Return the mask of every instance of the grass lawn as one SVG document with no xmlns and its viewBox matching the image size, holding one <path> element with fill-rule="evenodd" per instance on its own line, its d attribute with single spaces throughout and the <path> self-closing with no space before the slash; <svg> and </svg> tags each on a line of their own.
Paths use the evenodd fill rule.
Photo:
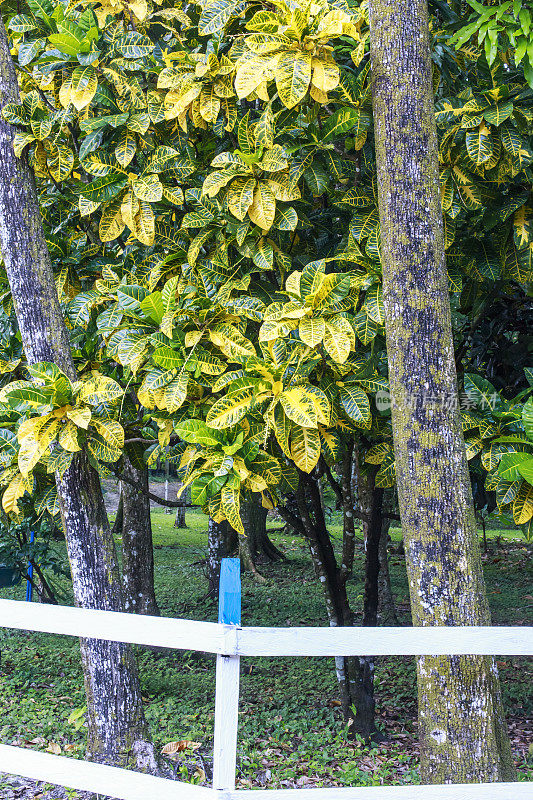
<svg viewBox="0 0 533 800">
<path fill-rule="evenodd" d="M 416 691 L 414 660 L 407 657 L 380 658 L 375 677 L 380 726 L 391 736 L 388 742 L 370 749 L 347 739 L 339 706 L 332 658 L 243 658 L 238 755 L 238 787 L 347 786 L 417 782 Z M 69 722 L 69 716 L 85 703 L 78 645 L 75 639 L 51 635 L 5 631 L 1 642 L 2 660 L 0 675 L 0 742 L 13 743 L 84 758 L 84 720 Z M 213 656 L 187 652 L 157 652 L 138 647 L 143 695 L 153 736 L 159 747 L 176 740 L 199 743 L 176 757 L 180 778 L 201 783 L 210 773 L 213 729 L 215 666 Z M 202 562 L 206 554 L 206 518 L 200 513 L 187 513 L 188 530 L 173 530 L 173 514 L 153 511 L 157 599 L 164 615 L 216 621 L 216 606 L 199 600 L 205 593 L 206 583 Z M 243 625 L 326 625 L 325 609 L 303 539 L 272 535 L 289 560 L 262 568 L 268 583 L 258 586 L 245 574 L 243 580 Z M 489 552 L 483 559 L 494 624 L 532 625 L 533 605 L 530 551 L 517 531 L 488 529 Z M 531 659 L 498 660 L 515 754 L 521 780 L 532 779 L 527 726 L 532 722 Z M 392 554 L 391 561 L 393 588 L 402 620 L 408 624 L 408 591 L 403 556 Z M 354 609 L 361 615 L 363 552 L 359 546 L 349 589 Z M 1 596 L 24 600 L 24 586 L 2 591 Z M 341 527 L 334 518 L 330 528 L 340 545 Z M 399 539 L 399 530 L 392 529 L 392 539 Z"/>
</svg>

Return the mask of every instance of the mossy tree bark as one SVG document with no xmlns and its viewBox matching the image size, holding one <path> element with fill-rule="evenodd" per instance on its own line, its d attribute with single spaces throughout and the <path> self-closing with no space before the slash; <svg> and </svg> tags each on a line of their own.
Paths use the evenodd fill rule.
<svg viewBox="0 0 533 800">
<path fill-rule="evenodd" d="M 0 118 L 0 246 L 11 289 L 23 345 L 29 363 L 47 361 L 56 363 L 72 380 L 76 379 L 67 330 L 62 317 L 54 282 L 51 263 L 43 232 L 34 179 L 26 158 L 16 159 L 12 145 L 14 131 Z M 143 709 L 137 668 L 132 647 L 119 643 L 82 639 L 81 648 L 88 712 L 88 754 L 90 758 L 112 764 L 129 765 L 148 771 L 157 771 L 154 749 L 149 740 Z M 85 451 L 75 455 L 71 465 L 62 478 L 56 478 L 72 576 L 75 602 L 80 607 L 123 611 L 122 595 L 114 545 L 104 505 L 99 476 L 89 463 Z M 0 19 L 0 106 L 20 102 L 17 81 L 4 26 Z"/>
<path fill-rule="evenodd" d="M 427 1 L 423 0 L 369 0 L 374 115 L 387 338 L 398 490 L 414 625 L 490 625 L 459 411 L 439 191 L 437 145 L 432 85 Z M 513 774 L 509 742 L 503 714 L 498 677 L 494 660 L 488 657 L 429 657 L 418 658 L 419 714 L 423 781 L 436 783 L 510 780 Z"/>
<path fill-rule="evenodd" d="M 122 487 L 123 509 L 122 534 L 122 568 L 125 610 L 135 613 L 151 615 L 159 615 L 154 586 L 154 564 L 150 501 L 148 496 L 149 478 L 147 465 L 135 464 L 125 451 L 123 458 L 122 473 L 133 482 L 143 487 L 143 492 L 124 480 Z"/>
</svg>

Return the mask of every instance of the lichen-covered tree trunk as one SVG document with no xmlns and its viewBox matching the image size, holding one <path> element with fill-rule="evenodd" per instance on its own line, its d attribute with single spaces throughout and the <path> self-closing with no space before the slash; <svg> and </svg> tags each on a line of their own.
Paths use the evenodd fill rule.
<svg viewBox="0 0 533 800">
<path fill-rule="evenodd" d="M 208 546 L 207 569 L 208 589 L 207 596 L 217 598 L 219 594 L 219 585 L 221 565 L 221 559 L 228 556 L 238 548 L 237 534 L 231 527 L 227 521 L 217 522 L 209 517 L 208 528 Z"/>
<path fill-rule="evenodd" d="M 45 361 L 55 362 L 72 379 L 76 378 L 67 331 L 62 317 L 54 282 L 50 260 L 44 237 L 33 176 L 26 159 L 16 159 L 12 145 L 14 131 L 0 118 L 0 246 L 11 289 L 24 349 L 29 363 Z M 124 644 L 88 639 L 82 639 L 81 650 L 88 709 L 88 756 L 111 764 L 130 765 L 149 771 L 157 771 L 154 749 L 149 740 L 142 704 L 137 668 L 132 648 Z M 71 466 L 57 483 L 71 569 L 75 602 L 79 607 L 123 611 L 121 588 L 113 541 L 104 505 L 99 476 L 89 463 L 86 453 L 75 454 Z M 18 87 L 4 26 L 0 19 L 0 107 L 9 102 L 19 103 Z"/>
<path fill-rule="evenodd" d="M 387 337 L 397 481 L 414 625 L 490 625 L 459 412 L 442 226 L 427 4 L 426 0 L 369 0 L 374 117 Z M 423 781 L 434 783 L 496 781 L 512 778 L 513 770 L 495 663 L 491 657 L 426 657 L 418 659 L 419 713 Z"/>
<path fill-rule="evenodd" d="M 124 481 L 122 486 L 123 508 L 122 535 L 122 569 L 125 611 L 150 615 L 159 615 L 154 586 L 154 565 L 150 502 L 148 495 L 148 468 L 144 466 L 136 466 L 124 452 L 122 469 L 122 473 L 134 483 L 143 487 L 143 491 L 138 489 L 130 483 Z"/>
</svg>

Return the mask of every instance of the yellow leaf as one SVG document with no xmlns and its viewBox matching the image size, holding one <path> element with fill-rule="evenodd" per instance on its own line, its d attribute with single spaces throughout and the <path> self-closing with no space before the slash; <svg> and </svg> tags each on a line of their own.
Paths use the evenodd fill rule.
<svg viewBox="0 0 533 800">
<path fill-rule="evenodd" d="M 321 451 L 319 431 L 313 428 L 295 427 L 292 434 L 291 441 L 291 455 L 297 467 L 308 473 L 315 467 L 319 459 Z"/>
<path fill-rule="evenodd" d="M 88 427 L 91 420 L 92 413 L 90 409 L 86 407 L 78 407 L 70 410 L 66 413 L 67 418 L 71 420 L 76 426 L 82 428 L 86 430 Z"/>
<path fill-rule="evenodd" d="M 513 517 L 516 524 L 519 525 L 526 524 L 533 516 L 533 486 L 525 481 L 523 481 L 522 485 L 513 504 Z"/>
<path fill-rule="evenodd" d="M 300 322 L 299 329 L 299 334 L 302 341 L 309 347 L 314 348 L 322 342 L 326 328 L 324 318 L 317 318 L 315 319 L 304 319 Z"/>
<path fill-rule="evenodd" d="M 261 182 L 256 187 L 253 194 L 253 201 L 248 210 L 248 214 L 252 222 L 259 226 L 262 230 L 267 231 L 271 228 L 275 217 L 276 207 L 276 201 L 273 192 L 265 182 Z"/>
<path fill-rule="evenodd" d="M 326 93 L 333 90 L 338 86 L 340 76 L 339 69 L 336 63 L 332 62 L 328 62 L 317 58 L 312 58 L 312 65 L 313 70 L 312 77 L 312 83 L 321 92 Z"/>
<path fill-rule="evenodd" d="M 298 104 L 304 97 L 308 89 L 311 77 L 311 56 L 309 52 L 291 50 L 281 54 L 278 61 L 275 74 L 277 91 L 282 102 L 287 108 L 292 108 Z"/>
<path fill-rule="evenodd" d="M 58 440 L 63 449 L 69 452 L 77 452 L 81 450 L 78 440 L 78 430 L 76 426 L 73 422 L 69 421 L 60 432 Z"/>
<path fill-rule="evenodd" d="M 27 491 L 31 493 L 33 486 L 33 481 L 28 477 L 18 473 L 11 481 L 4 492 L 2 499 L 2 507 L 7 514 L 19 514 L 18 501 Z"/>
</svg>

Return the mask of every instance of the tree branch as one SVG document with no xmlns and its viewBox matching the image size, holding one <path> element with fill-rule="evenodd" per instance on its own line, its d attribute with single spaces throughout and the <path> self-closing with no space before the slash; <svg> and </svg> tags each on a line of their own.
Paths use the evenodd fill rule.
<svg viewBox="0 0 533 800">
<path fill-rule="evenodd" d="M 122 481 L 132 486 L 151 500 L 163 506 L 173 508 L 197 508 L 198 506 L 190 503 L 186 503 L 179 501 L 166 500 L 158 495 L 146 491 L 142 484 L 126 476 L 118 471 L 111 468 L 111 470 L 117 479 Z"/>
</svg>

